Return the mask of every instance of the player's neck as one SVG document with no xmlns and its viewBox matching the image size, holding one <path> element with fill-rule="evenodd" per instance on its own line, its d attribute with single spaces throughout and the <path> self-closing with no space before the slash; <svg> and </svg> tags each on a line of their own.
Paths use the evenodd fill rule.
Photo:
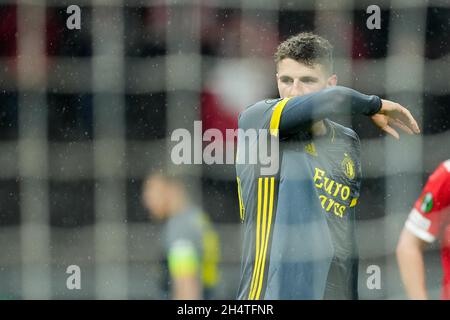
<svg viewBox="0 0 450 320">
<path fill-rule="evenodd" d="M 327 131 L 327 129 L 325 125 L 323 120 L 317 122 L 312 125 L 311 129 L 313 136 L 322 136 L 326 135 Z"/>
</svg>

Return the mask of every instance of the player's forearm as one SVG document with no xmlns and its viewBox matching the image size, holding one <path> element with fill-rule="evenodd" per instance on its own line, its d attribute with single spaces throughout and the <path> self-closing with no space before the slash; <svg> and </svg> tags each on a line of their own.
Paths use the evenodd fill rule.
<svg viewBox="0 0 450 320">
<path fill-rule="evenodd" d="M 420 247 L 409 245 L 400 241 L 397 250 L 397 258 L 403 283 L 404 285 L 409 299 L 422 300 L 427 298 L 425 273 L 423 253 Z"/>
<path fill-rule="evenodd" d="M 319 92 L 303 96 L 294 97 L 289 100 L 284 108 L 281 116 L 279 128 L 280 136 L 284 136 L 289 135 L 310 127 L 313 123 L 328 117 L 344 115 L 353 115 L 360 114 L 369 116 L 378 112 L 381 107 L 381 99 L 376 96 L 363 94 L 355 90 L 349 88 L 337 86 L 323 90 Z"/>
</svg>

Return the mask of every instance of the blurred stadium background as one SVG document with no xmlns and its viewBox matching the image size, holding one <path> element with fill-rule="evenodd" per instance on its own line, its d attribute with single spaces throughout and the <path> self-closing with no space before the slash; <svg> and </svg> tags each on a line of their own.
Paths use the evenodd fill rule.
<svg viewBox="0 0 450 320">
<path fill-rule="evenodd" d="M 362 139 L 363 183 L 358 218 L 358 239 L 360 250 L 360 295 L 362 299 L 405 299 L 394 254 L 400 230 L 429 173 L 442 161 L 450 157 L 450 2 L 417 0 L 368 1 L 209 0 L 137 1 L 104 0 L 90 1 L 9 1 L 1 0 L 0 7 L 0 299 L 117 299 L 161 299 L 160 240 L 161 225 L 149 219 L 140 201 L 142 179 L 153 166 L 170 162 L 170 133 L 177 128 L 193 129 L 193 120 L 203 120 L 203 128 L 235 128 L 237 112 L 255 101 L 277 95 L 272 54 L 279 41 L 300 31 L 315 31 L 331 40 L 335 48 L 336 68 L 340 84 L 368 93 L 396 100 L 409 107 L 420 123 L 423 134 L 417 137 L 402 136 L 400 143 L 385 137 L 364 117 L 340 119 L 342 123 L 353 126 Z M 234 299 L 239 276 L 241 242 L 238 203 L 234 169 L 232 165 L 193 165 L 180 168 L 191 175 L 201 202 L 220 232 L 222 252 L 219 298 Z M 427 251 L 427 276 L 432 298 L 438 298 L 441 273 L 437 243 Z M 73 264 L 81 266 L 82 290 L 66 289 L 66 268 Z M 81 6 L 81 30 L 68 30 L 66 7 L 74 4 Z M 366 8 L 373 4 L 381 6 L 381 30 L 368 30 Z M 369 290 L 366 284 L 370 264 L 381 267 L 381 290 Z"/>
</svg>

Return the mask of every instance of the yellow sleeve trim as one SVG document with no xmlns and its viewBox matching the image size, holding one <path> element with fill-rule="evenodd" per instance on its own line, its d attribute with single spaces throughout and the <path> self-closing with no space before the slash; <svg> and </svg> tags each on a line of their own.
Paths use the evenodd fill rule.
<svg viewBox="0 0 450 320">
<path fill-rule="evenodd" d="M 175 278 L 190 276 L 195 276 L 199 269 L 199 259 L 198 255 L 194 246 L 190 241 L 183 240 L 179 240 L 169 249 L 168 256 L 168 261 L 169 271 L 171 275 Z"/>
<path fill-rule="evenodd" d="M 291 98 L 284 98 L 275 105 L 272 115 L 270 123 L 270 134 L 274 136 L 278 136 L 279 126 L 280 121 L 282 112 L 286 104 L 290 99 Z"/>
<path fill-rule="evenodd" d="M 356 198 L 352 199 L 350 206 L 351 207 L 355 207 L 357 205 L 358 199 L 359 198 Z"/>
</svg>

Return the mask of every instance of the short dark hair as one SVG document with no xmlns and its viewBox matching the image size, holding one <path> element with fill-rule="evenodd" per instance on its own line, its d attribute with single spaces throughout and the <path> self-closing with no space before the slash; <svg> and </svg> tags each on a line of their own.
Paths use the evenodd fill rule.
<svg viewBox="0 0 450 320">
<path fill-rule="evenodd" d="M 304 32 L 290 37 L 278 46 L 274 56 L 275 61 L 277 65 L 282 59 L 290 58 L 294 60 L 310 66 L 314 64 L 322 64 L 331 75 L 333 72 L 333 47 L 327 39 L 309 32 Z"/>
</svg>

